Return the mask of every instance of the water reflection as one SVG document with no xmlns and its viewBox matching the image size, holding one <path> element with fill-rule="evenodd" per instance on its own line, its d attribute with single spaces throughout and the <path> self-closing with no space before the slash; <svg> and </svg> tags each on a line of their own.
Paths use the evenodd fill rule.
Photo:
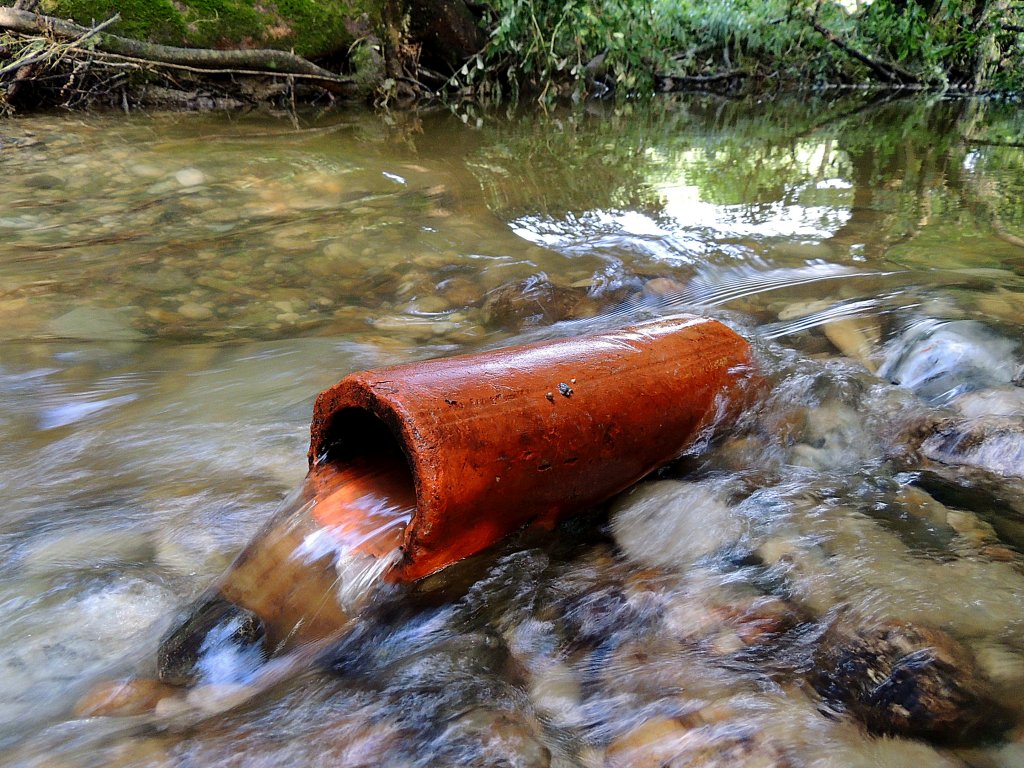
<svg viewBox="0 0 1024 768">
<path fill-rule="evenodd" d="M 297 132 L 270 118 L 201 116 L 34 118 L 8 122 L 1 150 L 6 182 L 0 192 L 0 618 L 0 729 L 10 765 L 344 764 L 349 765 L 635 765 L 650 760 L 682 765 L 1019 765 L 1024 651 L 1024 519 L 1021 319 L 1024 315 L 1024 160 L 1019 113 L 1000 104 L 951 101 L 744 104 L 699 98 L 568 113 L 492 115 L 476 130 L 447 115 L 327 116 Z M 235 710 L 198 722 L 74 720 L 70 703 L 93 683 L 146 668 L 173 613 L 208 587 L 303 478 L 311 397 L 351 370 L 581 330 L 684 308 L 718 315 L 754 340 L 773 388 L 739 427 L 557 536 L 528 536 L 432 579 L 407 599 L 373 610 L 333 650 L 328 663 L 282 674 L 276 687 Z M 876 721 L 870 691 L 849 669 L 919 686 L 886 685 L 886 703 L 909 712 L 902 722 Z M 968 702 L 946 718 L 907 705 L 945 686 L 965 692 Z M 966 710 L 1007 726 L 986 743 Z M 947 656 L 967 678 L 945 677 Z"/>
</svg>

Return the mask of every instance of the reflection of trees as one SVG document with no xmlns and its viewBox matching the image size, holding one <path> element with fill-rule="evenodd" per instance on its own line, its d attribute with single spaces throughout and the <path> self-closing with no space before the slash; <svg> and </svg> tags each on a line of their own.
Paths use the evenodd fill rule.
<svg viewBox="0 0 1024 768">
<path fill-rule="evenodd" d="M 1017 108 L 1010 109 L 1005 105 L 987 105 L 989 120 L 976 120 L 964 126 L 963 135 L 970 160 L 964 175 L 964 205 L 969 206 L 977 218 L 988 223 L 997 237 L 1015 246 L 1024 248 L 1024 140 L 1024 117 Z"/>
<path fill-rule="evenodd" d="M 487 129 L 490 138 L 470 160 L 490 203 L 505 219 L 534 213 L 556 218 L 598 209 L 635 209 L 658 216 L 664 202 L 651 184 L 683 171 L 709 202 L 747 203 L 778 200 L 792 185 L 791 176 L 807 172 L 798 160 L 800 142 L 786 139 L 815 123 L 821 105 L 805 102 L 770 103 L 751 109 L 749 104 L 708 97 L 660 101 L 638 108 L 610 109 L 605 113 L 561 112 L 524 115 L 513 121 L 497 121 Z"/>
<path fill-rule="evenodd" d="M 774 203 L 806 204 L 816 196 L 815 185 L 823 179 L 840 179 L 850 184 L 841 204 L 850 201 L 849 218 L 826 240 L 838 258 L 877 260 L 921 237 L 954 237 L 966 231 L 979 237 L 1006 230 L 1024 233 L 1024 153 L 1013 147 L 976 147 L 963 140 L 989 127 L 988 106 L 978 101 L 929 99 L 806 101 L 778 101 L 761 105 L 710 98 L 688 99 L 624 111 L 537 114 L 488 126 L 469 162 L 485 193 L 486 204 L 503 220 L 532 214 L 561 220 L 597 210 L 638 210 L 658 219 L 666 210 L 658 188 L 660 184 L 685 184 L 707 204 L 748 206 L 755 217 L 757 206 Z"/>
<path fill-rule="evenodd" d="M 958 127 L 967 116 L 969 101 L 947 102 L 915 99 L 879 103 L 866 112 L 833 124 L 830 128 L 849 156 L 853 171 L 854 200 L 850 218 L 829 240 L 838 251 L 874 259 L 882 257 L 894 246 L 912 239 L 932 220 L 939 207 L 948 210 L 955 202 L 955 190 L 959 187 L 963 156 Z"/>
</svg>

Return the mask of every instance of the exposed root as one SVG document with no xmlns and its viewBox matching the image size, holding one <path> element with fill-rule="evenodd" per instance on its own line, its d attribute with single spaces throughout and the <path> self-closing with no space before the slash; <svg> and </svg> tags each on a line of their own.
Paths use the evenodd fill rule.
<svg viewBox="0 0 1024 768">
<path fill-rule="evenodd" d="M 34 101 L 77 107 L 100 104 L 128 109 L 130 105 L 157 105 L 192 109 L 229 108 L 270 101 L 292 107 L 297 88 L 328 99 L 359 96 L 360 87 L 354 79 L 338 75 L 292 53 L 273 50 L 225 50 L 181 48 L 144 42 L 109 34 L 105 30 L 119 19 L 119 14 L 92 28 L 11 7 L 0 7 L 0 60 L 0 109 L 13 102 Z"/>
</svg>

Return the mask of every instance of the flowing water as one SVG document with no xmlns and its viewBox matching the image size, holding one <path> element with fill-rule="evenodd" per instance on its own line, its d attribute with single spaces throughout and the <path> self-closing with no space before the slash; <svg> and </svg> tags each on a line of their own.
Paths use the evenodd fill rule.
<svg viewBox="0 0 1024 768">
<path fill-rule="evenodd" d="M 701 97 L 567 111 L 304 115 L 299 130 L 278 116 L 126 115 L 21 117 L 0 127 L 0 765 L 27 766 L 503 766 L 1024 766 L 1024 200 L 1024 115 L 1014 105 L 937 99 L 741 102 Z M 304 475 L 313 396 L 352 370 L 606 328 L 682 310 L 720 318 L 751 340 L 770 387 L 744 417 L 657 475 L 552 533 L 530 532 L 409 588 L 382 581 L 411 510 L 392 474 L 371 474 L 383 494 L 351 494 L 352 476 Z M 127 697 L 156 707 L 94 717 L 81 701 L 125 677 L 140 681 Z M 368 522 L 355 528 L 314 500 L 327 487 Z M 179 645 L 167 641 L 190 615 L 214 619 Z M 262 629 L 249 620 L 273 602 L 282 613 Z"/>
</svg>

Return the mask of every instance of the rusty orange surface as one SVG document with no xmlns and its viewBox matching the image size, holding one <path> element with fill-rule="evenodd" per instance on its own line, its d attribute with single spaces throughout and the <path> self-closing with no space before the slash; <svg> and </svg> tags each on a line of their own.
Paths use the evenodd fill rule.
<svg viewBox="0 0 1024 768">
<path fill-rule="evenodd" d="M 737 402 L 753 367 L 748 342 L 726 326 L 711 319 L 686 316 L 660 320 L 607 332 L 354 373 L 319 395 L 314 409 L 309 456 L 311 467 L 323 456 L 340 465 L 375 452 L 401 449 L 412 475 L 417 506 L 403 539 L 404 558 L 394 577 L 400 580 L 415 580 L 482 550 L 527 524 L 548 524 L 607 499 L 683 453 L 700 430 Z"/>
</svg>

